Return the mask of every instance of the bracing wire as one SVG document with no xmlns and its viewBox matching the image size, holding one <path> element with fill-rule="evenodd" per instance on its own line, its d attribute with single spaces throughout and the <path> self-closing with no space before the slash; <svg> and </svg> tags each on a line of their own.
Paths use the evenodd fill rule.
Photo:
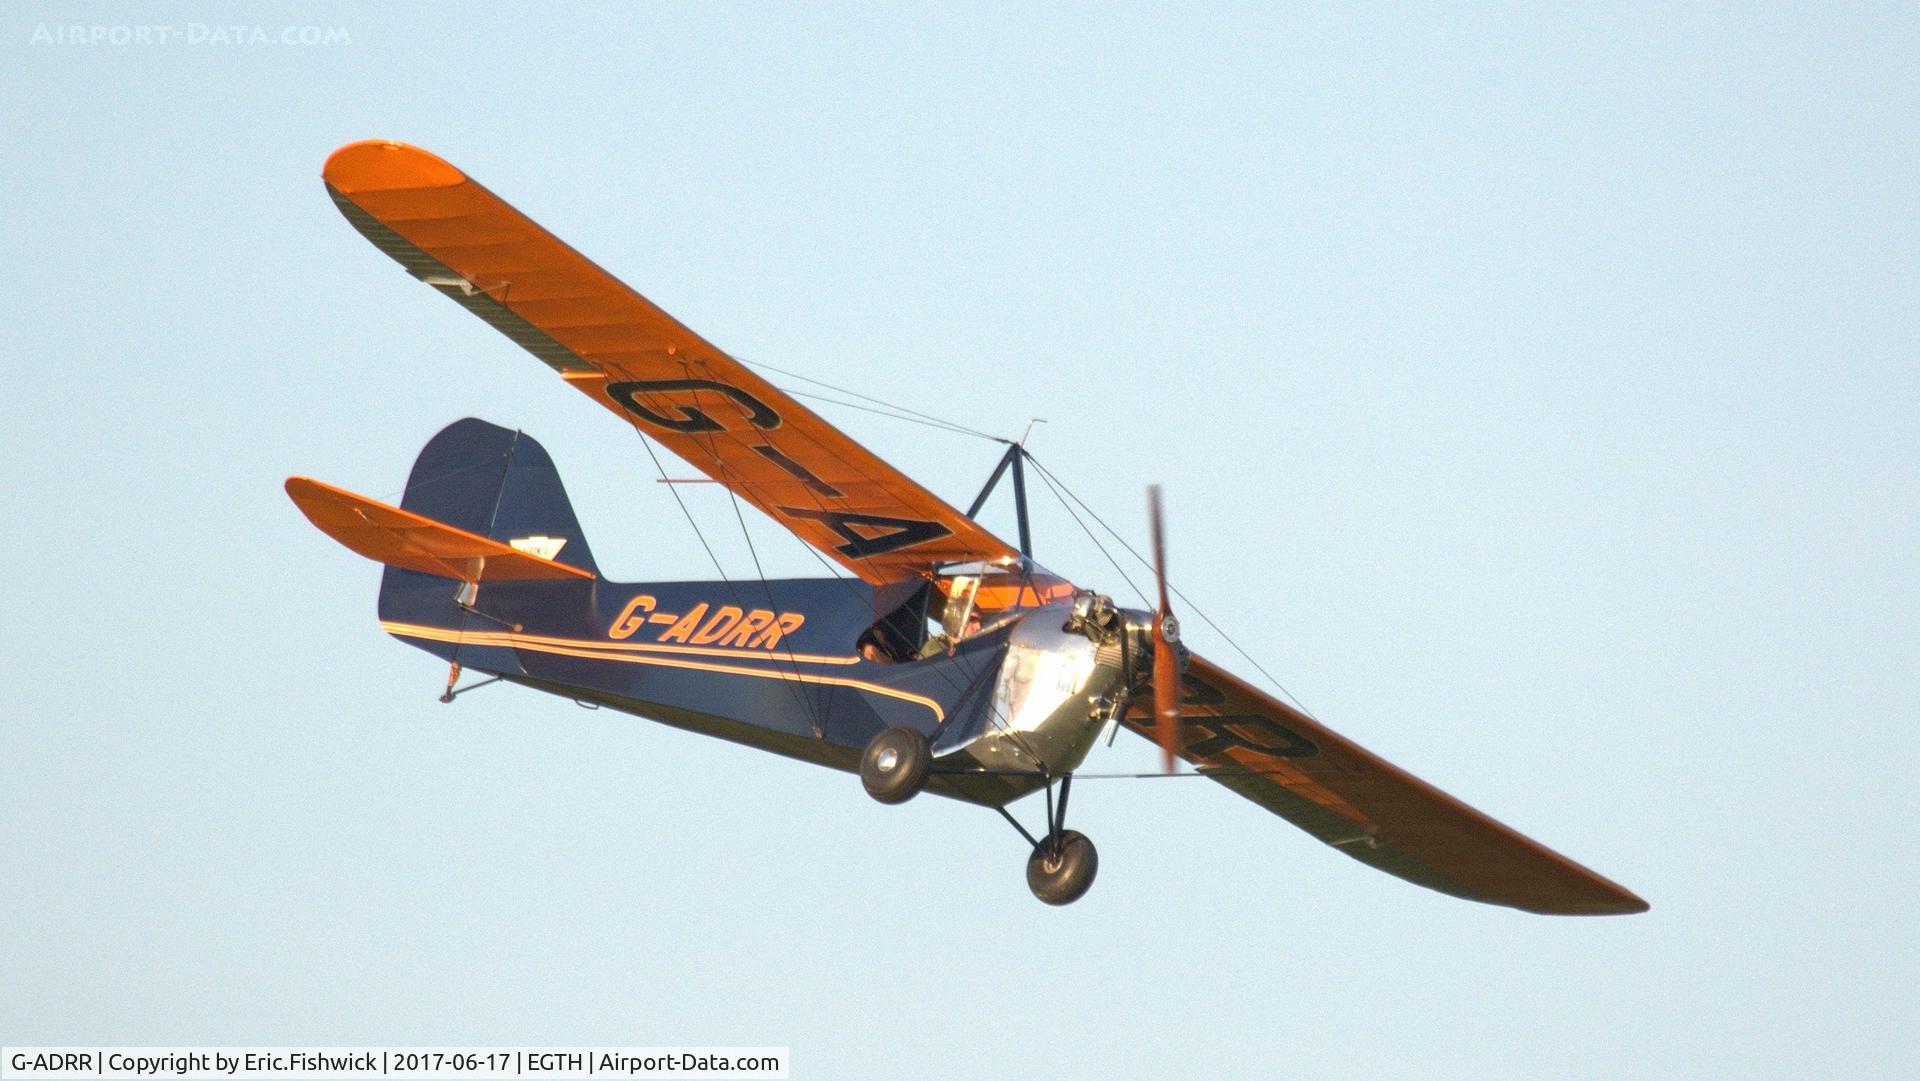
<svg viewBox="0 0 1920 1081">
<path fill-rule="evenodd" d="M 784 393 L 1002 444 L 1012 441 L 943 418 L 762 362 L 741 362 L 861 400 L 864 405 L 790 387 L 780 388 Z M 1075 509 L 1076 504 L 1141 565 L 1150 569 L 1151 563 L 1065 483 L 1030 453 L 1025 456 L 1068 514 L 1130 588 L 1145 601 L 1146 595 Z M 1308 716 L 1313 715 L 1297 697 L 1186 594 L 1170 582 L 1167 588 L 1258 672 Z M 736 604 L 744 604 L 737 586 L 727 572 L 674 484 L 667 488 Z M 739 494 L 728 484 L 731 505 L 769 604 L 774 604 L 771 589 L 740 507 Z M 853 582 L 842 575 L 811 544 L 801 543 L 831 576 L 853 587 Z M 421 480 L 421 486 L 435 485 L 487 463 L 478 463 Z M 662 481 L 668 475 L 649 439 L 635 429 Z M 1076 774 L 1085 779 L 1155 778 L 1169 775 L 1157 773 L 1121 774 Z M 796 687 L 804 709 L 818 731 L 819 720 L 808 697 Z M 989 705 L 990 719 L 1024 744 Z M 1172 776 L 1210 776 L 1223 771 L 1206 771 Z M 797 660 L 789 655 L 789 663 L 798 671 Z"/>
<path fill-rule="evenodd" d="M 736 483 L 723 483 L 728 491 L 732 508 L 746 544 L 764 595 L 771 609 L 778 609 L 778 604 L 774 601 L 771 586 L 760 561 L 749 529 L 740 508 L 740 499 Z M 810 694 L 804 689 L 797 678 L 790 685 L 795 696 L 816 734 L 824 735 L 825 727 Z M 783 650 L 786 654 L 790 672 L 798 677 L 801 669 L 790 645 L 784 645 Z M 693 396 L 697 405 L 701 399 L 696 389 Z M 710 445 L 709 450 L 718 461 L 719 456 Z M 745 605 L 740 603 L 736 590 L 736 603 L 744 609 Z"/>
<path fill-rule="evenodd" d="M 1143 603 L 1151 607 L 1151 603 L 1146 594 L 1112 555 L 1101 543 L 1090 527 L 1085 524 L 1052 479 L 1043 471 L 1038 474 L 1042 481 L 1055 496 L 1069 515 L 1127 584 L 1141 599 Z"/>
<path fill-rule="evenodd" d="M 1230 635 L 1197 604 L 1169 581 L 1168 588 L 1192 611 L 1257 671 L 1308 717 L 1313 717 L 1312 712 L 1280 681 Z M 1152 564 L 1076 494 L 1055 476 L 1040 462 L 1029 454 L 1028 458 L 1042 477 L 1060 485 L 1061 489 L 1130 554 L 1145 567 L 1151 568 Z M 1094 544 L 1107 554 L 1096 539 Z M 1129 577 L 1128 582 L 1138 592 Z M 1112 556 L 1108 555 L 1109 562 L 1113 562 Z"/>
<path fill-rule="evenodd" d="M 667 484 L 668 489 L 720 577 L 731 587 L 731 581 L 717 557 L 678 491 L 678 485 Z M 668 475 L 648 439 L 636 429 L 636 433 L 653 463 L 663 479 Z"/>
<path fill-rule="evenodd" d="M 842 387 L 805 375 L 762 362 L 745 360 L 736 356 L 736 360 L 751 367 L 760 368 L 793 378 L 891 410 L 908 415 L 895 417 L 902 420 L 917 418 L 930 424 L 991 441 L 1005 443 L 1009 441 L 966 425 L 911 408 L 894 404 L 861 392 Z M 788 389 L 787 393 L 797 393 Z"/>
<path fill-rule="evenodd" d="M 975 428 L 766 363 L 742 360 L 746 365 L 794 378 L 871 404 L 864 405 L 790 387 L 780 388 L 784 393 L 1002 444 L 1010 441 Z M 1075 510 L 1076 505 L 1142 566 L 1151 569 L 1151 563 L 1060 478 L 1029 453 L 1026 459 L 1036 467 L 1037 473 L 1078 526 L 1131 589 L 1144 600 L 1147 596 Z M 1284 696 L 1310 717 L 1312 713 L 1291 691 L 1188 595 L 1170 582 L 1167 588 Z M 675 487 L 667 486 L 723 580 L 734 587 Z M 729 485 L 735 516 L 741 527 L 763 587 L 767 581 L 739 506 L 739 498 Z M 833 576 L 851 584 L 811 544 L 804 547 Z M 641 438 L 663 480 L 667 476 L 648 440 Z M 1088 775 L 1088 779 L 1128 776 L 1132 775 Z"/>
<path fill-rule="evenodd" d="M 890 408 L 899 410 L 904 413 L 912 413 L 925 418 L 929 421 L 940 426 L 946 427 L 963 434 L 972 434 L 984 439 L 993 440 L 999 442 L 1006 442 L 956 424 L 952 424 L 926 414 L 905 407 L 895 406 L 856 392 L 844 390 L 816 380 L 812 380 L 808 377 L 795 375 L 795 377 L 804 379 L 846 393 L 850 393 Z M 988 705 L 989 721 L 1000 727 L 1010 740 L 1037 762 L 1044 766 L 1044 761 L 1018 731 L 1012 728 L 1005 718 L 1001 717 L 997 706 L 990 701 Z M 771 595 L 770 588 L 767 584 L 767 580 L 759 560 L 750 535 L 747 531 L 747 527 L 742 513 L 739 508 L 739 495 L 734 484 L 725 484 L 732 499 L 733 507 L 736 518 L 740 525 L 761 582 L 770 599 Z M 943 682 L 947 684 L 950 690 L 963 693 L 968 688 L 962 688 L 950 674 L 941 669 L 938 673 Z M 814 714 L 809 700 L 802 694 L 803 706 L 808 711 L 810 720 L 817 731 L 822 731 L 818 716 Z M 717 460 L 721 457 L 717 452 L 717 448 L 710 443 L 708 449 L 709 454 Z M 793 671 L 798 672 L 798 661 L 793 661 L 789 651 L 789 658 L 794 667 Z M 691 370 L 683 361 L 683 368 L 691 378 Z M 699 395 L 697 389 L 694 393 L 695 403 L 699 404 Z M 809 493 L 809 498 L 813 498 L 817 506 L 819 501 Z M 895 419 L 913 420 L 909 417 L 898 417 Z M 681 505 L 684 513 L 686 509 L 683 501 Z M 738 604 L 738 595 L 736 591 L 735 598 Z M 844 405 L 851 405 L 851 403 L 836 403 Z M 658 468 L 658 460 L 656 456 L 655 463 Z M 817 550 L 814 556 L 819 557 Z M 676 499 L 680 498 L 676 491 Z M 649 451 L 651 454 L 651 447 L 649 443 Z M 795 693 L 800 693 L 797 687 Z M 688 519 L 691 523 L 691 515 Z M 808 549 L 812 551 L 810 544 Z M 704 536 L 702 542 L 704 546 Z M 713 438 L 710 434 L 709 439 Z M 696 524 L 696 533 L 698 529 Z"/>
<path fill-rule="evenodd" d="M 1075 503 L 1144 567 L 1151 569 L 1152 564 L 1117 531 L 1033 455 L 1027 452 L 1026 457 L 1075 522 L 1130 588 L 1147 603 L 1151 604 L 1144 592 L 1073 509 Z M 859 398 L 893 413 L 786 388 L 787 393 L 802 394 L 820 401 L 1003 443 L 1008 441 L 955 422 L 764 363 L 742 361 L 748 364 Z M 1184 604 L 1296 707 L 1311 718 L 1312 712 L 1276 677 L 1190 597 L 1169 582 L 1168 587 Z"/>
<path fill-rule="evenodd" d="M 778 387 L 782 392 L 797 397 L 805 398 L 890 418 L 967 436 L 993 440 L 998 439 L 967 428 L 936 420 L 926 419 L 837 399 L 821 394 L 798 390 L 791 387 Z"/>
<path fill-rule="evenodd" d="M 1157 771 L 1149 772 L 1086 772 L 1077 770 L 1072 773 L 1073 780 L 1170 779 L 1211 778 L 1249 776 L 1296 776 L 1300 771 L 1296 768 L 1256 769 L 1251 768 L 1204 768 L 1184 772 L 1166 773 Z M 947 776 L 1035 776 L 1031 771 L 960 768 L 948 770 L 935 769 L 936 774 Z"/>
</svg>

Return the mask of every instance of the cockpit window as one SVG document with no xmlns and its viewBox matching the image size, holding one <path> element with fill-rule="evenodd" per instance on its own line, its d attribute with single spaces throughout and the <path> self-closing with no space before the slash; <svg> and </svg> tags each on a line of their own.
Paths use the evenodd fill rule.
<svg viewBox="0 0 1920 1081">
<path fill-rule="evenodd" d="M 947 599 L 949 614 L 958 607 L 959 615 L 942 621 L 949 634 L 959 625 L 950 619 L 964 620 L 967 614 L 977 610 L 986 622 L 994 622 L 995 615 L 1013 610 L 1037 607 L 1070 600 L 1074 591 L 1072 584 L 1030 561 L 1010 564 L 987 563 L 950 568 L 935 578 L 936 592 Z"/>
<path fill-rule="evenodd" d="M 1023 564 L 980 563 L 946 568 L 902 605 L 882 618 L 864 632 L 855 647 L 862 659 L 875 663 L 909 662 L 951 653 L 961 642 L 983 632 L 992 631 L 1020 617 L 1025 610 L 1072 599 L 1073 585 L 1029 561 Z"/>
<path fill-rule="evenodd" d="M 981 578 L 969 576 L 956 576 L 947 580 L 942 592 L 946 599 L 940 622 L 942 631 L 950 638 L 958 639 L 966 632 L 968 619 L 973 613 Z"/>
</svg>

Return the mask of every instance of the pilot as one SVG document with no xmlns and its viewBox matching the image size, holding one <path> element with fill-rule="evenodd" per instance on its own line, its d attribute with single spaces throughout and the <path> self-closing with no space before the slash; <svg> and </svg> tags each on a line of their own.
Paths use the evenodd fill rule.
<svg viewBox="0 0 1920 1081">
<path fill-rule="evenodd" d="M 981 629 L 982 624 L 979 610 L 969 610 L 962 632 L 955 638 L 950 638 L 944 634 L 931 635 L 917 653 L 915 660 L 927 659 L 943 653 L 951 655 L 957 647 L 958 641 L 971 637 Z"/>
<path fill-rule="evenodd" d="M 894 662 L 894 658 L 881 646 L 875 637 L 869 635 L 862 638 L 858 647 L 860 656 L 868 662 L 882 664 L 890 664 Z"/>
</svg>

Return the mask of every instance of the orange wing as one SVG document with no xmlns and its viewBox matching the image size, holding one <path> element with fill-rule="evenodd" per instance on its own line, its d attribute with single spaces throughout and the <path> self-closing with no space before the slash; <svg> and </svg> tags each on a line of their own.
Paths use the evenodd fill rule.
<svg viewBox="0 0 1920 1081">
<path fill-rule="evenodd" d="M 1620 886 L 1520 834 L 1379 757 L 1202 658 L 1194 656 L 1184 679 L 1182 756 L 1221 783 L 1358 860 L 1415 883 L 1459 897 L 1546 914 L 1625 914 L 1646 911 L 1648 904 Z M 1142 707 L 1125 718 L 1128 728 L 1154 739 L 1152 710 Z"/>
<path fill-rule="evenodd" d="M 414 571 L 470 582 L 580 578 L 590 580 L 595 576 L 586 570 L 528 553 L 499 542 L 310 478 L 290 477 L 284 484 L 290 497 L 315 526 L 351 550 L 376 561 Z"/>
<path fill-rule="evenodd" d="M 1017 554 L 1011 547 L 686 327 L 464 174 L 431 153 L 399 143 L 370 141 L 347 145 L 330 156 L 322 174 L 337 207 L 359 231 L 416 277 L 431 284 L 527 349 L 574 385 L 870 583 L 898 581 L 938 563 L 1009 558 Z"/>
</svg>

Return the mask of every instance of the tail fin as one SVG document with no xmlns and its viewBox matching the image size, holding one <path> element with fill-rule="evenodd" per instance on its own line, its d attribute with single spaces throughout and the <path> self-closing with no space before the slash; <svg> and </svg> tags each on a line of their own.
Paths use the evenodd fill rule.
<svg viewBox="0 0 1920 1081">
<path fill-rule="evenodd" d="M 532 436 L 468 417 L 448 426 L 430 440 L 418 455 L 400 504 L 405 510 L 505 544 L 516 549 L 598 575 L 598 569 L 550 456 Z"/>
<path fill-rule="evenodd" d="M 478 647 L 460 644 L 466 631 L 475 626 L 518 630 L 527 624 L 579 632 L 593 622 L 598 569 L 549 454 L 530 436 L 469 417 L 444 428 L 420 451 L 398 509 L 303 477 L 288 480 L 287 492 L 317 526 L 351 549 L 387 565 L 378 598 L 382 625 L 431 653 L 498 672 L 518 666 L 510 650 L 498 646 Z"/>
<path fill-rule="evenodd" d="M 533 437 L 469 417 L 449 425 L 428 442 L 416 460 L 402 499 L 403 510 L 597 577 L 598 569 L 550 456 Z M 460 592 L 444 579 L 389 564 L 383 578 L 379 598 L 379 616 L 388 629 L 405 636 L 398 626 L 499 630 L 538 626 L 548 633 L 582 633 L 593 616 L 593 577 L 543 581 L 506 581 Z M 497 672 L 517 663 L 504 654 L 488 659 L 485 649 L 406 638 L 412 644 L 471 666 Z"/>
</svg>

